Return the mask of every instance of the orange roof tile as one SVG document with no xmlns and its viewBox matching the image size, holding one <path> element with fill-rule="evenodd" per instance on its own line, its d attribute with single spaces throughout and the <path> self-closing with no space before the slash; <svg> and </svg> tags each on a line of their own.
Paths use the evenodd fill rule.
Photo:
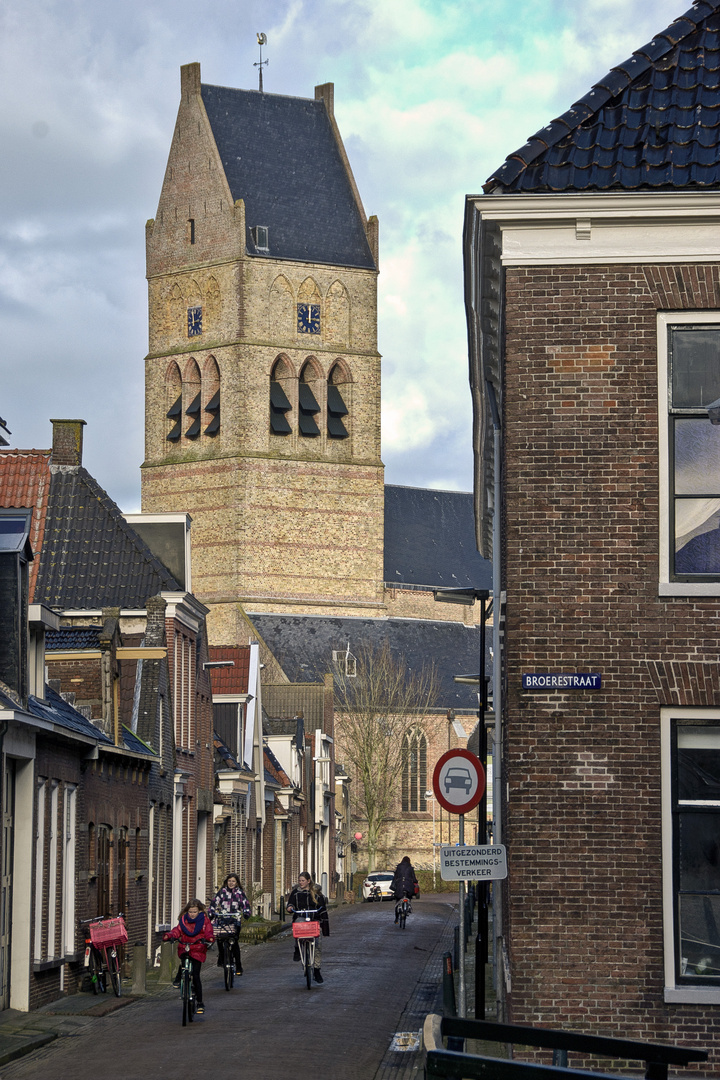
<svg viewBox="0 0 720 1080">
<path fill-rule="evenodd" d="M 0 507 L 32 509 L 30 541 L 34 556 L 30 571 L 30 602 L 33 602 L 36 581 L 39 568 L 39 556 L 43 541 L 50 488 L 50 450 L 2 450 L 0 454 Z"/>
<path fill-rule="evenodd" d="M 218 668 L 209 668 L 213 695 L 247 694 L 248 690 L 250 646 L 209 646 L 209 658 L 211 662 L 226 661 L 233 661 L 233 666 Z"/>
</svg>

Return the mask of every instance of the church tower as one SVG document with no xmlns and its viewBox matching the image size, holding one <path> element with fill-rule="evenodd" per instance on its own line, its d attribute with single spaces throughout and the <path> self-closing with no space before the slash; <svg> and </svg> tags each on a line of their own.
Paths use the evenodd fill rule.
<svg viewBox="0 0 720 1080">
<path fill-rule="evenodd" d="M 211 638 L 220 643 L 235 640 L 239 603 L 251 612 L 341 615 L 378 615 L 383 607 L 383 467 L 380 456 L 380 359 L 377 349 L 378 219 L 366 217 L 334 117 L 332 84 L 316 87 L 314 100 L 202 85 L 199 63 L 181 68 L 181 102 L 156 217 L 147 223 L 147 273 L 149 285 L 149 351 L 146 361 L 146 453 L 142 471 L 143 512 L 188 511 L 192 518 L 193 590 L 210 608 Z"/>
</svg>

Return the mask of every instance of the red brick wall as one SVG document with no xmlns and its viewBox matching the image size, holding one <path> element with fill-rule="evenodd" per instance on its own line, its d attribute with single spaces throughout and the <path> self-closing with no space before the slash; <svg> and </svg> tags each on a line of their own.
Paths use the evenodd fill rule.
<svg viewBox="0 0 720 1080">
<path fill-rule="evenodd" d="M 506 763 L 509 798 L 505 831 L 510 871 L 506 914 L 512 973 L 509 1020 L 711 1046 L 716 1014 L 714 1007 L 663 1004 L 659 707 L 670 702 L 661 677 L 651 678 L 651 667 L 685 662 L 713 670 L 720 646 L 716 599 L 658 598 L 658 447 L 656 309 L 718 304 L 717 268 L 620 266 L 508 269 L 504 409 L 505 527 L 504 568 L 507 597 L 507 662 Z M 601 671 L 604 685 L 596 692 L 541 694 L 521 691 L 522 672 Z M 700 677 L 685 704 L 720 705 L 720 698 Z"/>
</svg>

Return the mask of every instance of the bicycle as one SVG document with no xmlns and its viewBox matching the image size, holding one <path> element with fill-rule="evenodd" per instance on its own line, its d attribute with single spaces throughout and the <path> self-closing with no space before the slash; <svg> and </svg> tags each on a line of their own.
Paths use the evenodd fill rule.
<svg viewBox="0 0 720 1080">
<path fill-rule="evenodd" d="M 315 956 L 315 941 L 320 936 L 321 930 L 320 923 L 313 917 L 319 915 L 319 910 L 308 909 L 293 912 L 294 919 L 292 927 L 295 944 L 299 951 L 302 965 L 302 969 L 306 979 L 307 989 L 311 989 Z"/>
<path fill-rule="evenodd" d="M 405 896 L 396 904 L 396 916 L 401 929 L 405 929 L 407 917 L 412 913 L 411 901 L 409 897 Z"/>
<path fill-rule="evenodd" d="M 87 925 L 89 936 L 86 936 L 84 966 L 89 968 L 93 994 L 106 993 L 108 974 L 116 997 L 120 997 L 122 989 L 118 946 L 127 943 L 128 935 L 122 912 L 116 918 L 102 916 L 80 921 L 80 925 Z"/>
<path fill-rule="evenodd" d="M 217 913 L 213 922 L 216 940 L 224 972 L 224 981 L 226 992 L 233 988 L 236 970 L 233 945 L 237 940 L 241 918 L 239 913 L 226 913 Z"/>
<path fill-rule="evenodd" d="M 192 1023 L 197 1006 L 194 987 L 192 965 L 190 954 L 190 943 L 186 943 L 184 954 L 181 959 L 180 986 L 182 1005 L 182 1026 L 187 1026 L 188 1022 Z"/>
</svg>

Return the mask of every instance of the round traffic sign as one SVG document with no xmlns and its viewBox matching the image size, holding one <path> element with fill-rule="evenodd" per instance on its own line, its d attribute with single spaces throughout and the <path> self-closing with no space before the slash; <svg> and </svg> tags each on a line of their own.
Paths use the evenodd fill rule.
<svg viewBox="0 0 720 1080">
<path fill-rule="evenodd" d="M 440 805 L 450 813 L 465 814 L 478 805 L 484 793 L 486 781 L 484 768 L 478 757 L 466 749 L 456 749 L 445 752 L 437 762 L 433 775 L 433 791 Z"/>
</svg>

